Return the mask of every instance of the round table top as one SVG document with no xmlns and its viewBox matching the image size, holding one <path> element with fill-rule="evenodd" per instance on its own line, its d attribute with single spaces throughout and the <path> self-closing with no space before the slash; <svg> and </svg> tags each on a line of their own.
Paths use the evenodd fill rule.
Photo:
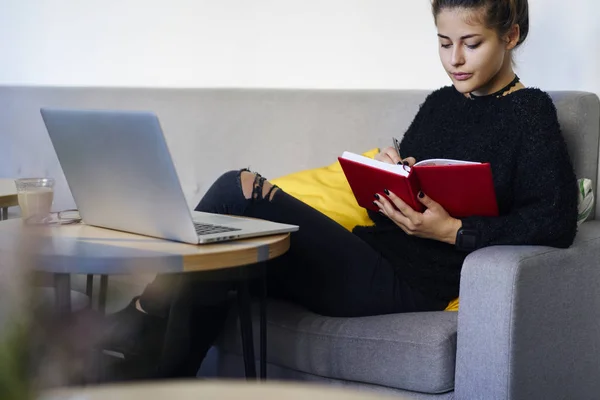
<svg viewBox="0 0 600 400">
<path fill-rule="evenodd" d="M 212 244 L 194 245 L 96 227 L 84 224 L 37 226 L 25 225 L 20 218 L 0 222 L 0 251 L 16 253 L 15 249 L 20 249 L 36 256 L 35 268 L 42 271 L 58 273 L 97 274 L 173 273 L 180 272 L 208 271 L 254 264 L 280 256 L 288 250 L 290 245 L 290 237 L 288 233 Z"/>
<path fill-rule="evenodd" d="M 10 207 L 18 205 L 18 199 L 16 187 L 14 179 L 10 179 L 2 178 L 0 181 L 0 207 Z"/>
<path fill-rule="evenodd" d="M 302 400 L 308 399 L 315 400 L 380 400 L 393 399 L 400 400 L 398 396 L 392 397 L 371 392 L 343 389 L 312 383 L 288 383 L 276 382 L 258 383 L 239 381 L 196 381 L 152 383 L 140 384 L 121 384 L 59 390 L 48 392 L 41 396 L 38 400 L 103 400 L 107 399 L 118 400 L 166 400 L 170 399 L 187 400 L 237 400 L 241 399 L 252 400 L 267 400 L 271 399 Z"/>
</svg>

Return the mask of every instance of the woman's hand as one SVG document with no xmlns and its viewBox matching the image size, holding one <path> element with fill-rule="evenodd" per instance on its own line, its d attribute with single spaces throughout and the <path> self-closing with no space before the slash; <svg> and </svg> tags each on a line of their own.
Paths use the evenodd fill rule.
<svg viewBox="0 0 600 400">
<path fill-rule="evenodd" d="M 414 157 L 409 157 L 402 159 L 394 147 L 385 148 L 373 158 L 376 160 L 392 164 L 401 164 L 405 161 L 405 165 L 412 167 L 416 161 Z"/>
<path fill-rule="evenodd" d="M 384 194 L 375 194 L 376 199 L 374 203 L 379 207 L 381 213 L 385 215 L 400 227 L 405 233 L 423 238 L 432 239 L 455 245 L 456 235 L 458 230 L 462 225 L 461 220 L 451 217 L 442 206 L 420 191 L 418 198 L 421 203 L 425 205 L 426 209 L 423 213 L 418 212 L 414 210 L 401 199 L 394 194 L 386 189 Z"/>
</svg>

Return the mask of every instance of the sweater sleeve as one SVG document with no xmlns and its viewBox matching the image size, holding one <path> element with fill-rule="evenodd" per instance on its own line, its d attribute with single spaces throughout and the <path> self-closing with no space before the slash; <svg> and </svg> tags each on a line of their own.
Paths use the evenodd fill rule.
<svg viewBox="0 0 600 400">
<path fill-rule="evenodd" d="M 567 248 L 572 244 L 577 230 L 577 183 L 565 141 L 561 133 L 554 105 L 549 97 L 545 97 L 522 116 L 520 151 L 515 172 L 513 188 L 513 202 L 507 214 L 497 217 L 481 217 L 475 216 L 462 219 L 463 225 L 476 228 L 480 233 L 480 247 L 495 245 L 543 245 L 562 248 Z"/>
</svg>

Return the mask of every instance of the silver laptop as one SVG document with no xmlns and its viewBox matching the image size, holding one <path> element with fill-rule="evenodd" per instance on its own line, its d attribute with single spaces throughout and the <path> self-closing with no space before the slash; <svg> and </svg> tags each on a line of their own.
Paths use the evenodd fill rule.
<svg viewBox="0 0 600 400">
<path fill-rule="evenodd" d="M 299 226 L 254 219 L 191 211 L 188 206 L 157 116 L 151 112 L 104 110 L 86 110 L 41 108 L 41 113 L 48 132 L 78 209 L 84 222 L 91 225 L 187 243 L 200 244 L 296 231 Z"/>
</svg>

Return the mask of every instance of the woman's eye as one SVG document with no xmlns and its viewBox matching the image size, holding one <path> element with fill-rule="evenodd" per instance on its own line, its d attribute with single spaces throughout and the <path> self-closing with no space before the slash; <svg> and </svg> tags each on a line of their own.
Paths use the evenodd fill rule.
<svg viewBox="0 0 600 400">
<path fill-rule="evenodd" d="M 447 49 L 451 47 L 451 44 L 441 44 L 441 47 L 445 49 Z"/>
<path fill-rule="evenodd" d="M 467 48 L 471 49 L 475 49 L 480 46 L 481 43 L 476 43 L 478 44 L 470 45 L 466 45 Z"/>
</svg>

